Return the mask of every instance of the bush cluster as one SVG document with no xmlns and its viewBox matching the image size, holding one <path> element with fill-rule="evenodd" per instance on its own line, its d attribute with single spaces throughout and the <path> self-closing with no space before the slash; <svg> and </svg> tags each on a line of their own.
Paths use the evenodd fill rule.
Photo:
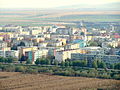
<svg viewBox="0 0 120 90">
<path fill-rule="evenodd" d="M 19 72 L 26 73 L 35 74 L 44 73 L 56 75 L 69 76 L 76 76 L 89 77 L 96 78 L 111 79 L 116 79 L 120 80 L 120 73 L 118 69 L 118 71 L 114 70 L 109 70 L 107 71 L 103 69 L 104 70 L 98 70 L 97 68 L 97 70 L 93 68 L 89 68 L 73 67 L 68 67 L 56 66 L 52 66 L 38 65 L 40 66 L 36 65 L 21 65 L 23 64 L 19 65 L 7 64 L 3 65 L 5 64 L 0 64 L 0 69 L 1 71 L 14 72 Z"/>
</svg>

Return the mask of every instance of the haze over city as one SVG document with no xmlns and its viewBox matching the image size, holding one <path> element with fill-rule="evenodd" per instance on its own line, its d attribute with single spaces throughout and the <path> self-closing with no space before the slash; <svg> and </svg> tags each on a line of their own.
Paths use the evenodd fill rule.
<svg viewBox="0 0 120 90">
<path fill-rule="evenodd" d="M 52 8 L 64 6 L 75 5 L 80 5 L 84 4 L 89 6 L 90 5 L 98 5 L 112 3 L 120 2 L 120 0 L 0 0 L 0 8 Z"/>
</svg>

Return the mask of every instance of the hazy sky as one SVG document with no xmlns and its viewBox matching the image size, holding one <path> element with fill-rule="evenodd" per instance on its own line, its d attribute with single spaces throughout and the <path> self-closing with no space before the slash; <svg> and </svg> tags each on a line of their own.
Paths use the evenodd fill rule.
<svg viewBox="0 0 120 90">
<path fill-rule="evenodd" d="M 57 7 L 69 5 L 73 5 L 78 4 L 76 5 L 81 4 L 89 4 L 87 5 L 94 4 L 98 4 L 96 5 L 108 3 L 118 2 L 119 1 L 120 3 L 120 0 L 0 0 L 0 8 L 48 8 Z"/>
</svg>

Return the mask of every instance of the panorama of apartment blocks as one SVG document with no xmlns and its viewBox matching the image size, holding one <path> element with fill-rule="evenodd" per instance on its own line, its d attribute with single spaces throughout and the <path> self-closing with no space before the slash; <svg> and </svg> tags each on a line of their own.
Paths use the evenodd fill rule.
<svg viewBox="0 0 120 90">
<path fill-rule="evenodd" d="M 31 61 L 34 64 L 37 58 L 40 58 L 49 56 L 53 56 L 56 58 L 53 60 L 57 60 L 59 62 L 67 60 L 65 59 L 76 60 L 88 60 L 90 65 L 96 58 L 98 58 L 106 62 L 107 63 L 120 63 L 120 33 L 116 31 L 118 30 L 119 32 L 120 28 L 120 25 L 109 25 L 109 28 L 98 28 L 90 27 L 92 28 L 88 30 L 84 23 L 81 22 L 77 27 L 70 27 L 62 25 L 41 26 L 33 26 L 35 27 L 29 26 L 7 25 L 1 26 L 0 27 L 0 56 L 3 57 L 8 57 L 10 56 L 18 59 L 18 64 L 20 59 L 21 60 L 25 62 L 27 59 Z M 24 57 L 26 58 L 21 58 Z"/>
</svg>

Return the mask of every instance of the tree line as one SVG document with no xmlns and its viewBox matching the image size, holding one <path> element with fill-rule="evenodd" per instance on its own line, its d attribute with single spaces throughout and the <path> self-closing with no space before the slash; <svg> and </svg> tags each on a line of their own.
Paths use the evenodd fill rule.
<svg viewBox="0 0 120 90">
<path fill-rule="evenodd" d="M 25 74 L 29 73 L 30 74 L 37 74 L 41 73 L 45 74 L 56 75 L 67 76 L 71 76 L 80 77 L 78 76 L 85 77 L 99 78 L 106 79 L 115 79 L 120 80 L 120 72 L 117 70 L 106 70 L 102 69 L 102 70 L 91 68 L 74 67 L 70 67 L 56 66 L 55 65 L 53 66 L 37 65 L 32 65 L 16 64 L 0 64 L 0 69 L 1 71 L 14 72 L 20 72 Z"/>
<path fill-rule="evenodd" d="M 68 67 L 72 66 L 75 67 L 73 66 L 82 67 L 86 67 L 90 68 L 88 60 L 74 60 L 66 59 L 65 61 L 59 62 L 53 58 L 55 57 L 53 56 L 50 56 L 46 57 L 39 58 L 35 61 L 35 65 L 56 65 L 57 66 L 58 65 L 64 67 Z M 93 60 L 93 62 L 91 62 L 91 67 L 97 69 L 97 68 L 101 68 L 106 69 L 106 68 L 111 69 L 116 69 L 120 70 L 120 63 L 111 64 L 109 63 L 105 63 L 104 61 L 100 60 Z M 5 57 L 0 57 L 0 63 L 14 63 L 18 61 L 18 59 L 10 56 L 11 57 L 3 58 Z M 32 64 L 31 60 L 27 59 L 26 60 L 26 64 Z"/>
<path fill-rule="evenodd" d="M 38 58 L 35 62 L 36 65 L 58 65 L 64 67 L 68 67 L 72 66 L 75 67 L 73 66 L 82 67 L 86 67 L 90 68 L 88 60 L 74 60 L 66 59 L 65 61 L 59 62 L 56 60 L 55 60 L 48 58 Z M 111 64 L 109 63 L 105 63 L 104 61 L 100 60 L 93 60 L 95 61 L 91 62 L 91 68 L 96 68 L 94 69 L 100 68 L 105 69 L 109 68 L 107 69 L 116 69 L 120 70 L 120 63 Z"/>
</svg>

